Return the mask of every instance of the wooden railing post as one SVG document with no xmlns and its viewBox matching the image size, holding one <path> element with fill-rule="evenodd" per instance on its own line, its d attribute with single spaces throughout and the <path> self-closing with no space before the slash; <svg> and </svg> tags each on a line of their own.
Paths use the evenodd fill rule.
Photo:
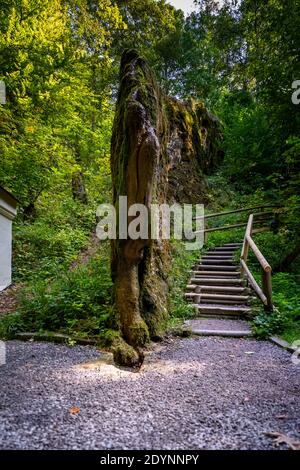
<svg viewBox="0 0 300 470">
<path fill-rule="evenodd" d="M 267 299 L 267 303 L 265 307 L 265 310 L 269 311 L 273 311 L 272 294 L 272 286 L 271 271 L 263 271 L 262 279 L 263 291 Z"/>
<path fill-rule="evenodd" d="M 248 244 L 246 236 L 245 237 L 243 243 L 243 245 L 241 255 L 241 260 L 242 260 L 246 263 L 248 255 L 249 248 L 249 244 Z M 245 272 L 244 267 L 243 269 L 243 264 L 241 264 L 241 274 L 242 276 Z"/>
<path fill-rule="evenodd" d="M 253 215 L 252 213 L 249 217 L 245 234 L 243 245 L 242 249 L 241 258 L 246 264 L 247 262 L 249 251 L 249 247 L 248 236 L 251 236 L 252 232 L 253 222 Z M 241 274 L 243 274 L 244 273 L 243 266 L 241 268 Z"/>
<path fill-rule="evenodd" d="M 253 219 L 255 214 L 251 214 L 249 217 L 244 239 L 241 255 L 241 271 L 242 275 L 246 274 L 248 281 L 258 296 L 262 301 L 265 307 L 265 310 L 269 312 L 273 310 L 272 297 L 272 288 L 271 271 L 271 267 L 258 248 L 252 238 L 253 226 Z M 247 261 L 250 247 L 252 249 L 255 255 L 261 266 L 262 270 L 262 288 L 261 290 L 256 281 L 250 271 L 247 265 Z"/>
</svg>

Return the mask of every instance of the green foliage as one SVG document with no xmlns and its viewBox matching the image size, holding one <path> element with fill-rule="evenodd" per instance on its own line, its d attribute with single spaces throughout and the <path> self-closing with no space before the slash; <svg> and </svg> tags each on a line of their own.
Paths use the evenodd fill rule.
<svg viewBox="0 0 300 470">
<path fill-rule="evenodd" d="M 78 332 L 88 334 L 97 335 L 105 330 L 110 311 L 111 295 L 111 282 L 109 266 L 109 247 L 104 243 L 96 254 L 85 264 L 81 265 L 70 271 L 60 274 L 50 285 L 48 280 L 36 280 L 21 292 L 20 305 L 18 311 L 21 316 L 23 328 L 29 331 L 49 330 L 70 333 Z"/>
<path fill-rule="evenodd" d="M 223 211 L 228 208 L 237 206 L 240 202 L 235 200 L 236 196 L 236 192 L 232 189 L 228 178 L 224 175 L 223 171 L 216 171 L 214 174 L 207 177 L 207 185 L 208 187 L 207 196 L 209 203 L 207 208 L 211 212 L 219 212 Z"/>
<path fill-rule="evenodd" d="M 51 200 L 41 201 L 41 206 L 38 207 L 37 216 L 34 221 L 25 221 L 19 220 L 16 224 L 14 229 L 13 272 L 14 280 L 24 282 L 30 281 L 34 279 L 43 279 L 56 277 L 59 272 L 63 272 L 67 270 L 72 262 L 77 258 L 78 252 L 86 246 L 89 240 L 91 231 L 95 221 L 95 215 L 93 209 L 84 207 L 79 203 L 74 201 L 70 198 L 64 201 L 59 201 L 53 196 Z"/>
<path fill-rule="evenodd" d="M 297 281 L 293 275 L 286 273 L 279 273 L 274 275 L 272 280 L 273 284 L 273 301 L 275 306 L 273 314 L 262 313 L 256 317 L 254 322 L 256 334 L 263 337 L 267 337 L 271 335 L 278 334 L 291 341 L 300 338 L 300 300 L 299 279 Z"/>
<path fill-rule="evenodd" d="M 81 171 L 91 180 L 103 170 L 107 173 L 107 162 L 105 170 L 102 162 L 108 155 L 113 109 L 110 100 L 111 93 L 106 79 L 113 67 L 107 53 L 113 29 L 125 27 L 117 8 L 108 0 L 93 3 L 83 0 L 78 2 L 57 0 L 37 1 L 14 0 L 5 3 L 0 15 L 0 79 L 6 83 L 7 103 L 0 107 L 0 148 L 1 154 L 0 181 L 20 199 L 25 214 L 34 207 L 41 196 L 52 192 L 58 179 L 63 186 L 70 185 L 74 172 Z"/>
<path fill-rule="evenodd" d="M 292 245 L 292 241 L 286 246 L 286 239 L 284 231 L 280 231 L 279 233 L 268 232 L 255 234 L 254 238 L 255 242 L 268 261 L 272 268 L 273 267 L 278 266 L 285 255 L 290 250 Z M 249 254 L 249 264 L 251 268 L 260 273 L 260 265 L 252 251 L 250 249 Z"/>
<path fill-rule="evenodd" d="M 226 156 L 224 167 L 224 173 L 235 186 L 237 190 L 247 193 L 260 187 L 268 187 L 268 180 L 266 177 L 272 167 L 272 171 L 280 173 L 282 171 L 283 163 L 279 152 L 278 143 L 276 137 L 276 130 L 270 125 L 269 118 L 263 106 L 256 103 L 252 103 L 244 105 L 240 98 L 234 104 L 232 94 L 229 98 L 229 103 L 225 98 L 222 107 L 222 116 L 225 123 L 224 134 L 224 148 Z"/>
<path fill-rule="evenodd" d="M 120 338 L 120 334 L 118 331 L 110 329 L 105 329 L 101 331 L 100 330 L 99 338 L 104 347 L 109 347 L 113 345 Z"/>
<path fill-rule="evenodd" d="M 261 338 L 267 338 L 273 335 L 282 334 L 283 330 L 290 326 L 290 322 L 288 318 L 279 309 L 275 308 L 273 312 L 268 314 L 263 312 L 256 316 L 254 320 L 254 326 L 253 330 L 255 335 Z"/>
<path fill-rule="evenodd" d="M 15 333 L 22 331 L 24 327 L 24 325 L 22 317 L 19 313 L 12 313 L 0 316 L 0 338 L 3 339 L 8 339 L 13 338 Z"/>
<path fill-rule="evenodd" d="M 169 91 L 174 86 L 174 74 L 176 75 L 177 64 L 179 57 L 178 49 L 174 45 L 180 43 L 181 33 L 184 23 L 184 18 L 182 12 L 177 10 L 171 5 L 164 0 L 145 0 L 142 2 L 139 0 L 112 0 L 118 7 L 124 23 L 127 27 L 115 31 L 112 47 L 114 57 L 119 59 L 124 50 L 130 48 L 138 50 L 139 52 L 155 70 L 165 91 Z"/>
<path fill-rule="evenodd" d="M 172 267 L 169 276 L 169 284 L 170 288 L 169 299 L 169 304 L 171 320 L 175 318 L 186 319 L 195 316 L 195 309 L 188 303 L 184 297 L 185 290 L 190 277 L 190 272 L 193 266 L 200 255 L 200 251 L 192 251 L 186 250 L 184 243 L 174 240 L 172 243 Z"/>
</svg>

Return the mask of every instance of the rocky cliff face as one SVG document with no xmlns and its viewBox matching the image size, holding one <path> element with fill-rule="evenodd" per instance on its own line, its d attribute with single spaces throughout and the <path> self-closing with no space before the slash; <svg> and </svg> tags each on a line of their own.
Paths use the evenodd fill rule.
<svg viewBox="0 0 300 470">
<path fill-rule="evenodd" d="M 221 162 L 223 158 L 223 154 L 218 145 L 221 139 L 221 128 L 219 120 L 208 111 L 202 102 L 195 102 L 191 100 L 187 102 L 182 102 L 167 96 L 164 100 L 168 123 L 167 152 L 169 160 L 169 177 L 168 200 L 183 203 L 207 203 L 207 192 L 206 181 L 203 175 L 211 173 Z"/>
<path fill-rule="evenodd" d="M 162 204 L 167 202 L 192 203 L 205 202 L 206 187 L 203 173 L 212 171 L 222 158 L 216 143 L 220 135 L 220 127 L 216 118 L 210 115 L 202 103 L 185 103 L 163 96 L 152 72 L 146 62 L 134 51 L 125 51 L 121 59 L 120 85 L 113 131 L 111 149 L 111 166 L 113 182 L 113 203 L 118 210 L 119 196 L 128 196 L 128 206 L 138 203 L 144 204 L 149 210 L 152 203 Z M 112 241 L 112 275 L 114 282 L 114 321 L 120 332 L 120 339 L 115 343 L 114 354 L 117 363 L 134 366 L 142 363 L 142 348 L 149 339 L 160 336 L 163 325 L 168 316 L 168 273 L 170 264 L 169 241 L 148 239 L 119 239 Z M 135 217 L 127 217 L 127 223 L 129 224 Z M 117 222 L 117 233 L 120 228 Z"/>
</svg>

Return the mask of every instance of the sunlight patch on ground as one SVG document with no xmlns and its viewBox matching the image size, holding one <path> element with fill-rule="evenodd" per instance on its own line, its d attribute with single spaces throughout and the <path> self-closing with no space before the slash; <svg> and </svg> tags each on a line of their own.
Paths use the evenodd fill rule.
<svg viewBox="0 0 300 470">
<path fill-rule="evenodd" d="M 126 378 L 129 379 L 133 379 L 138 378 L 138 374 L 132 370 L 128 368 L 123 368 L 119 367 L 114 364 L 113 357 L 112 353 L 102 353 L 103 357 L 89 361 L 85 363 L 79 364 L 73 367 L 78 371 L 86 372 L 88 371 L 95 372 L 99 373 L 96 375 L 104 379 L 117 380 Z"/>
<path fill-rule="evenodd" d="M 206 363 L 200 363 L 197 361 L 189 361 L 177 363 L 179 362 L 175 360 L 174 361 L 170 360 L 162 361 L 164 360 L 160 360 L 155 362 L 151 362 L 142 367 L 142 373 L 147 373 L 154 372 L 159 373 L 165 375 L 173 375 L 185 373 L 198 373 L 204 370 Z"/>
<path fill-rule="evenodd" d="M 153 373 L 157 373 L 166 376 L 170 376 L 185 373 L 199 374 L 205 368 L 206 364 L 195 361 L 188 361 L 180 363 L 175 360 L 159 360 L 151 361 L 151 354 L 148 354 L 144 363 L 139 372 L 128 368 L 119 367 L 114 364 L 112 353 L 104 353 L 102 358 L 93 360 L 74 366 L 77 371 L 88 372 L 86 371 L 97 372 L 97 377 L 104 379 L 116 380 L 123 379 L 135 380 L 146 374 Z"/>
</svg>

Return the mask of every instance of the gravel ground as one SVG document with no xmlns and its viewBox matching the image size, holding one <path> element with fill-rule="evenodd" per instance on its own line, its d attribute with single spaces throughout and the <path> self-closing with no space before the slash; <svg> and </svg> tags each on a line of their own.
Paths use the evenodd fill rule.
<svg viewBox="0 0 300 470">
<path fill-rule="evenodd" d="M 274 441 L 263 434 L 273 430 L 299 439 L 300 426 L 299 407 L 300 366 L 292 365 L 290 354 L 267 342 L 260 342 L 249 339 L 224 339 L 208 337 L 202 338 L 174 339 L 151 350 L 140 373 L 119 369 L 101 359 L 99 352 L 91 347 L 57 345 L 44 343 L 24 343 L 16 341 L 7 342 L 7 364 L 0 367 L 1 398 L 0 403 L 0 449 L 7 449 L 256 449 L 274 449 Z"/>
</svg>

